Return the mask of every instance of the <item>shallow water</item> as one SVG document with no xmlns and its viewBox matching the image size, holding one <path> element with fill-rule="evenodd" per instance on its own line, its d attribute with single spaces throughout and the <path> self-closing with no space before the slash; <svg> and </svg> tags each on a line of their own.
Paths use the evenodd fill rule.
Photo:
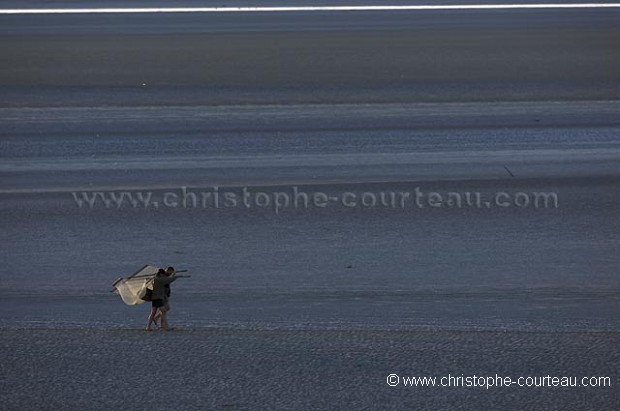
<svg viewBox="0 0 620 411">
<path fill-rule="evenodd" d="M 278 328 L 425 328 L 618 330 L 619 288 L 617 246 L 620 242 L 620 218 L 618 180 L 615 176 L 577 176 L 572 177 L 510 178 L 369 183 L 319 183 L 294 185 L 303 192 L 328 194 L 413 191 L 417 187 L 426 192 L 482 192 L 484 196 L 499 192 L 555 192 L 559 198 L 558 208 L 416 208 L 366 207 L 347 208 L 334 203 L 328 207 L 286 208 L 276 213 L 273 207 L 200 208 L 79 208 L 69 191 L 1 194 L 2 260 L 5 268 L 1 278 L 3 327 L 74 324 L 80 327 L 112 327 L 141 325 L 145 309 L 123 306 L 120 299 L 110 294 L 111 283 L 117 278 L 129 275 L 145 263 L 188 269 L 191 277 L 174 283 L 175 321 L 184 327 L 228 326 Z M 293 186 L 250 186 L 254 192 L 291 191 Z M 219 191 L 239 191 L 241 187 L 219 187 Z M 154 196 L 163 196 L 163 190 L 154 190 Z"/>
</svg>

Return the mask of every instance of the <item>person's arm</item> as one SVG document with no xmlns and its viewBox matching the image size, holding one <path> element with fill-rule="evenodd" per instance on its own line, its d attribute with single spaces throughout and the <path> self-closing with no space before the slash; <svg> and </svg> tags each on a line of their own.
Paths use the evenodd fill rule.
<svg viewBox="0 0 620 411">
<path fill-rule="evenodd" d="M 178 277 L 176 274 L 172 274 L 172 275 L 162 278 L 162 283 L 166 285 L 171 283 L 175 281 Z"/>
</svg>

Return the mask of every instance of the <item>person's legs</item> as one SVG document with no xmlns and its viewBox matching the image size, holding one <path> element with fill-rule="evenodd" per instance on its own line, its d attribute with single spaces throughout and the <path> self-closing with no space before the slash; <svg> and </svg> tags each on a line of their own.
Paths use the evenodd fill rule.
<svg viewBox="0 0 620 411">
<path fill-rule="evenodd" d="M 167 314 L 170 308 L 169 304 L 167 304 L 160 308 L 161 328 L 163 330 L 167 330 L 168 328 Z"/>
<path fill-rule="evenodd" d="M 158 312 L 158 308 L 153 306 L 150 311 L 147 322 L 146 330 L 149 331 L 151 330 L 151 324 L 154 323 L 154 319 L 156 315 Z"/>
<path fill-rule="evenodd" d="M 158 322 L 161 317 L 161 312 L 159 309 L 153 318 L 153 324 L 158 327 L 160 327 L 159 326 Z"/>
<path fill-rule="evenodd" d="M 159 310 L 156 314 L 153 319 L 153 323 L 157 326 L 159 327 L 161 325 L 157 323 L 160 320 L 161 316 L 161 310 Z M 169 303 L 167 303 L 166 306 L 166 311 L 170 311 L 170 307 L 171 308 Z"/>
</svg>

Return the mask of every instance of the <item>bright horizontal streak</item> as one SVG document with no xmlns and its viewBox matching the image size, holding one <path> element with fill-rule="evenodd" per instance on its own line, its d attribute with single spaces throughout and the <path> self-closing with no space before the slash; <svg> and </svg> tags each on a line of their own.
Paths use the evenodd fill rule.
<svg viewBox="0 0 620 411">
<path fill-rule="evenodd" d="M 387 5 L 373 6 L 302 6 L 280 7 L 190 7 L 168 8 L 92 8 L 70 9 L 0 9 L 0 14 L 77 14 L 110 13 L 219 13 L 242 12 L 303 12 L 326 11 L 395 11 L 418 10 L 495 10 L 518 9 L 573 9 L 596 8 L 620 8 L 620 3 L 587 3 L 561 4 L 501 4 L 479 5 L 397 5 L 391 6 Z"/>
</svg>

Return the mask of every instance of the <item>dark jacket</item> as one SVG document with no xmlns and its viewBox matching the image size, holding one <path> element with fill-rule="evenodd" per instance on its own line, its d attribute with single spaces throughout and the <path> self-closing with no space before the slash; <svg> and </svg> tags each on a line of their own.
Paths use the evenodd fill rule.
<svg viewBox="0 0 620 411">
<path fill-rule="evenodd" d="M 162 300 L 166 301 L 168 298 L 168 293 L 166 287 L 178 278 L 174 275 L 169 276 L 163 275 L 155 275 L 153 283 L 153 287 L 152 300 Z"/>
</svg>

